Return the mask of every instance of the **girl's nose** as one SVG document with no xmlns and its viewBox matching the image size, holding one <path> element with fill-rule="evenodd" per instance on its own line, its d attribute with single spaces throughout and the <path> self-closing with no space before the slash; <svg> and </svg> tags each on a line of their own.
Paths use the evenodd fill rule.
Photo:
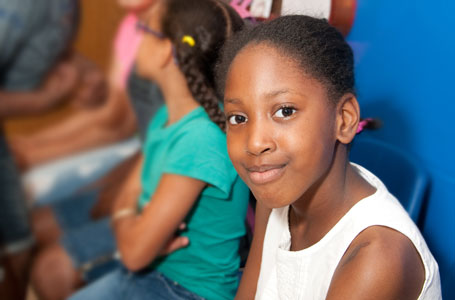
<svg viewBox="0 0 455 300">
<path fill-rule="evenodd" d="M 258 156 L 266 153 L 273 152 L 276 148 L 276 144 L 274 140 L 272 135 L 273 131 L 266 126 L 268 125 L 261 122 L 250 122 L 249 131 L 246 146 L 246 152 L 251 155 Z"/>
</svg>

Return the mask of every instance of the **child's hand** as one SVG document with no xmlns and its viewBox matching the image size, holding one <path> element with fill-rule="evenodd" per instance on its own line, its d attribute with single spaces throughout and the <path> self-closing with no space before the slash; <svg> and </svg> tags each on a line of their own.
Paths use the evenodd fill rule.
<svg viewBox="0 0 455 300">
<path fill-rule="evenodd" d="M 189 245 L 189 241 L 188 237 L 184 236 L 180 236 L 177 234 L 172 237 L 163 248 L 160 252 L 159 254 L 160 256 L 164 256 L 169 254 L 175 251 L 185 247 Z M 181 223 L 178 229 L 178 231 L 182 231 L 186 228 L 186 224 L 185 223 Z"/>
</svg>

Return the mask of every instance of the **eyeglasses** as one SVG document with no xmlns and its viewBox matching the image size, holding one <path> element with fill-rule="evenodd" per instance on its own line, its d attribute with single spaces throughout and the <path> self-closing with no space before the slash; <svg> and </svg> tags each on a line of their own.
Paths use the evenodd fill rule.
<svg viewBox="0 0 455 300">
<path fill-rule="evenodd" d="M 148 34 L 150 34 L 160 39 L 161 39 L 165 38 L 164 34 L 160 32 L 156 31 L 151 28 L 145 23 L 141 21 L 138 21 L 136 25 L 136 27 L 137 29 L 142 31 Z"/>
<path fill-rule="evenodd" d="M 151 28 L 145 23 L 141 21 L 138 21 L 136 25 L 137 30 L 140 30 L 148 34 L 150 34 L 160 39 L 164 39 L 165 37 L 165 35 L 163 33 L 156 31 Z M 178 61 L 176 53 L 176 50 L 173 44 L 172 47 L 172 55 L 175 63 L 178 65 Z"/>
</svg>

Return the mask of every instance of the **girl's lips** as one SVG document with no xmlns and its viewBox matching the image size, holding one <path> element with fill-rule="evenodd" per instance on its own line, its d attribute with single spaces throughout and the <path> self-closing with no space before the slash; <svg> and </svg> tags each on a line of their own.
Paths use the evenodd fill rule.
<svg viewBox="0 0 455 300">
<path fill-rule="evenodd" d="M 249 178 L 251 182 L 257 185 L 260 185 L 268 183 L 273 181 L 276 180 L 281 177 L 284 172 L 285 166 L 286 165 L 272 165 L 274 166 L 268 165 L 270 166 L 263 166 L 247 168 Z"/>
</svg>

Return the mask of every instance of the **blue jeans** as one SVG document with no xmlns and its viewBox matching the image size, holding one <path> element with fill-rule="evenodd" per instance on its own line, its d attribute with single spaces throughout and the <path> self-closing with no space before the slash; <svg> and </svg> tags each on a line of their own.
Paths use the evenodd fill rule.
<svg viewBox="0 0 455 300">
<path fill-rule="evenodd" d="M 127 299 L 132 300 L 154 299 L 155 300 L 203 300 L 203 298 L 187 290 L 158 271 L 150 270 L 139 272 L 130 272 L 122 267 L 108 274 L 74 294 L 69 300 L 96 300 L 100 299 L 119 300 Z"/>
<path fill-rule="evenodd" d="M 33 243 L 33 239 L 30 230 L 28 215 L 28 210 L 26 206 L 24 193 L 23 192 L 19 175 L 14 163 L 3 135 L 0 134 L 0 256 L 2 251 L 9 253 L 13 253 L 18 252 L 27 248 Z"/>
<path fill-rule="evenodd" d="M 63 232 L 67 232 L 81 227 L 95 221 L 90 217 L 91 210 L 96 203 L 98 198 L 98 192 L 95 190 L 91 190 L 87 191 L 81 192 L 70 197 L 56 201 L 49 206 L 53 209 L 53 213 L 60 227 Z"/>
<path fill-rule="evenodd" d="M 116 258 L 116 244 L 109 218 L 105 218 L 97 220 L 92 220 L 90 216 L 90 212 L 97 199 L 97 191 L 86 191 L 88 192 L 78 194 L 64 200 L 58 201 L 51 206 L 55 216 L 63 232 L 60 242 L 63 247 L 71 258 L 74 268 L 82 272 L 82 276 L 87 283 L 95 280 L 118 267 L 120 263 Z"/>
<path fill-rule="evenodd" d="M 81 271 L 83 277 L 86 282 L 90 282 L 111 271 L 120 265 L 120 261 L 116 257 L 117 250 L 115 238 L 112 230 L 110 226 L 110 219 L 106 218 L 99 220 L 90 222 L 78 228 L 65 232 L 60 241 L 62 245 L 71 259 L 75 268 Z"/>
</svg>

